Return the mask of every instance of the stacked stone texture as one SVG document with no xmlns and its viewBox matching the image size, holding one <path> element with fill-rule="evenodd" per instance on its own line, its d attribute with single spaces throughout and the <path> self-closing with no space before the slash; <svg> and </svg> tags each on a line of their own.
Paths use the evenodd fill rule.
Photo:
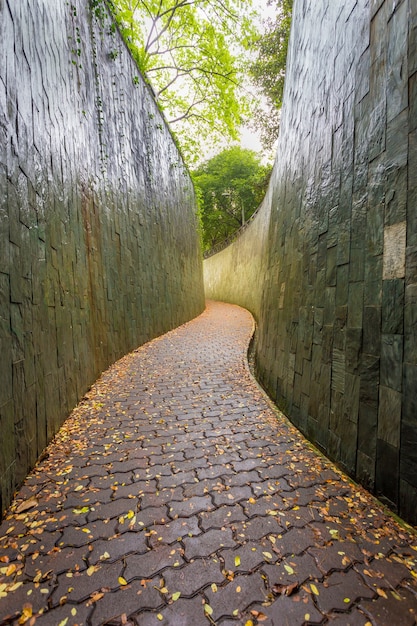
<svg viewBox="0 0 417 626">
<path fill-rule="evenodd" d="M 296 0 L 281 128 L 272 192 L 259 219 L 269 219 L 269 233 L 262 248 L 252 243 L 254 253 L 261 256 L 265 275 L 256 277 L 257 284 L 263 280 L 262 296 L 252 309 L 259 312 L 258 371 L 263 384 L 296 425 L 354 477 L 386 499 L 402 516 L 417 522 L 417 207 L 417 8 L 413 0 L 351 0 L 344 2 Z M 240 295 L 231 297 L 226 282 L 245 283 L 245 276 L 231 265 L 228 277 L 216 285 L 216 297 L 240 303 Z M 222 264 L 222 253 L 206 262 L 206 274 L 212 274 L 215 263 Z"/>
<path fill-rule="evenodd" d="M 177 148 L 151 94 L 101 2 L 91 3 L 81 0 L 57 3 L 46 0 L 19 2 L 0 0 L 0 295 L 0 329 L 1 511 L 10 501 L 11 495 L 69 412 L 104 368 L 129 350 L 198 314 L 204 306 L 200 254 L 196 232 L 194 192 Z"/>
</svg>

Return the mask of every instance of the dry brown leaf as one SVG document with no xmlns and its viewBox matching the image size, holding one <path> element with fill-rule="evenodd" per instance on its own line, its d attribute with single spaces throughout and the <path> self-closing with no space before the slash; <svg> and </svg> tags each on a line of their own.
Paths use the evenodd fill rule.
<svg viewBox="0 0 417 626">
<path fill-rule="evenodd" d="M 296 582 L 288 585 L 279 584 L 275 584 L 272 588 L 273 593 L 277 595 L 282 595 L 289 596 L 293 594 L 294 592 L 298 590 L 299 584 L 300 583 Z"/>
<path fill-rule="evenodd" d="M 34 507 L 38 505 L 38 500 L 34 497 L 32 497 L 27 500 L 23 501 L 17 508 L 15 512 L 17 514 L 19 514 L 29 510 Z"/>
</svg>

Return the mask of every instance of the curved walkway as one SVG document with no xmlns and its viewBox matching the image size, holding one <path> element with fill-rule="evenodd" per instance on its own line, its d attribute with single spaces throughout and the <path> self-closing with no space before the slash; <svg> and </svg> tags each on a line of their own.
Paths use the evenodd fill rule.
<svg viewBox="0 0 417 626">
<path fill-rule="evenodd" d="M 210 302 L 206 311 L 195 320 L 139 348 L 109 369 L 75 410 L 20 491 L 0 529 L 0 623 L 43 626 L 120 625 L 223 626 L 261 624 L 280 626 L 305 624 L 368 625 L 415 625 L 417 612 L 417 540 L 410 530 L 400 526 L 362 489 L 348 482 L 332 465 L 316 453 L 272 406 L 251 377 L 247 366 L 246 352 L 254 324 L 246 310 L 230 305 Z"/>
</svg>

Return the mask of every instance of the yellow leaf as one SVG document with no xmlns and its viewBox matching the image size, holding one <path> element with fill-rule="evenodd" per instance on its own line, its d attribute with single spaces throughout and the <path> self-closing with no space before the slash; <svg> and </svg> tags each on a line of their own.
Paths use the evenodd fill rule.
<svg viewBox="0 0 417 626">
<path fill-rule="evenodd" d="M 344 603 L 349 604 L 351 602 L 350 598 L 344 598 Z"/>
<path fill-rule="evenodd" d="M 68 619 L 68 617 L 66 618 L 60 622 L 59 622 L 58 626 L 66 626 L 66 625 L 68 622 L 69 617 Z"/>
<path fill-rule="evenodd" d="M 269 552 L 264 552 L 262 553 L 265 558 L 272 560 L 273 557 L 272 556 Z"/>
<path fill-rule="evenodd" d="M 377 594 L 380 596 L 385 598 L 386 599 L 388 598 L 386 593 L 383 589 L 379 588 L 376 588 Z"/>
<path fill-rule="evenodd" d="M 134 515 L 134 511 L 130 510 L 129 511 L 127 515 L 127 518 L 130 519 L 132 519 L 133 518 L 135 514 Z"/>
<path fill-rule="evenodd" d="M 255 504 L 256 502 L 256 500 L 252 497 L 250 497 L 248 501 L 250 504 Z"/>
<path fill-rule="evenodd" d="M 163 615 L 159 613 L 158 615 L 157 613 L 157 619 L 160 621 L 164 620 L 163 619 Z"/>
<path fill-rule="evenodd" d="M 110 558 L 110 555 L 107 551 L 100 556 L 100 560 L 105 560 Z"/>
<path fill-rule="evenodd" d="M 75 489 L 76 493 L 77 492 L 83 489 L 84 488 L 83 485 L 78 485 Z"/>
<path fill-rule="evenodd" d="M 181 592 L 176 592 L 172 594 L 172 599 L 174 602 L 178 600 L 181 595 Z"/>
<path fill-rule="evenodd" d="M 233 616 L 237 616 L 239 612 L 238 608 L 237 610 L 236 608 L 233 612 Z"/>
<path fill-rule="evenodd" d="M 314 584 L 310 584 L 311 591 L 314 592 L 312 593 L 318 596 L 319 594 L 319 592 L 317 588 Z"/>
<path fill-rule="evenodd" d="M 248 620 L 245 624 L 245 626 L 253 626 L 253 622 L 252 620 Z"/>
<path fill-rule="evenodd" d="M 17 582 L 12 585 L 12 586 L 8 588 L 8 592 L 13 592 L 19 588 L 19 587 L 23 585 L 23 582 Z"/>
<path fill-rule="evenodd" d="M 75 607 L 71 609 L 71 615 L 74 617 L 77 613 L 77 609 Z"/>
<path fill-rule="evenodd" d="M 205 604 L 204 607 L 204 612 L 211 616 L 213 614 L 213 610 L 211 606 L 209 604 Z"/>
<path fill-rule="evenodd" d="M 164 594 L 168 594 L 168 589 L 166 587 L 162 587 L 160 590 L 161 593 Z"/>
<path fill-rule="evenodd" d="M 88 576 L 92 576 L 96 570 L 96 567 L 94 566 L 90 566 L 87 570 L 87 574 Z"/>
<path fill-rule="evenodd" d="M 285 563 L 284 568 L 287 572 L 287 573 L 291 575 L 294 574 L 294 570 L 290 565 L 286 564 Z"/>
<path fill-rule="evenodd" d="M 310 614 L 308 613 L 306 613 L 304 617 L 304 619 L 306 622 L 310 620 Z"/>
<path fill-rule="evenodd" d="M 239 567 L 241 563 L 241 561 L 240 556 L 235 556 L 234 562 L 236 567 Z"/>
<path fill-rule="evenodd" d="M 236 589 L 236 593 L 240 593 L 241 592 L 241 588 L 239 585 Z"/>
<path fill-rule="evenodd" d="M 122 577 L 120 577 L 122 576 L 118 577 L 118 581 L 121 586 L 126 586 L 128 584 L 126 580 Z"/>
<path fill-rule="evenodd" d="M 211 588 L 212 592 L 215 593 L 216 593 L 218 589 L 216 584 L 214 583 L 212 583 Z"/>
<path fill-rule="evenodd" d="M 276 511 L 270 510 L 272 511 L 268 511 L 268 515 L 273 516 L 277 516 L 278 514 L 278 512 Z"/>
</svg>

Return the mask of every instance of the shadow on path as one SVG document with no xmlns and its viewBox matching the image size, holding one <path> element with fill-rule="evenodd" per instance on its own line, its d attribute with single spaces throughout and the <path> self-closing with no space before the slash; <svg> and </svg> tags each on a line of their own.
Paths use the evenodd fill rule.
<svg viewBox="0 0 417 626">
<path fill-rule="evenodd" d="M 222 626 L 262 624 L 279 626 L 304 624 L 369 625 L 417 624 L 417 540 L 411 529 L 403 528 L 363 489 L 354 485 L 312 449 L 284 417 L 275 411 L 248 371 L 246 352 L 254 328 L 250 313 L 236 306 L 210 302 L 203 315 L 130 353 L 105 372 L 65 424 L 17 496 L 0 528 L 0 623 L 59 626 L 115 624 L 120 625 Z"/>
</svg>

